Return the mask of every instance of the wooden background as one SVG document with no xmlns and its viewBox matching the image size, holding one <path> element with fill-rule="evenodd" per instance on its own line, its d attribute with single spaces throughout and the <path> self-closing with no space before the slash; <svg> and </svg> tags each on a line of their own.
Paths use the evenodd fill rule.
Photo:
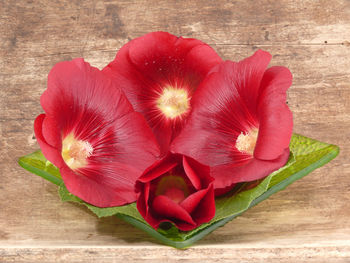
<svg viewBox="0 0 350 263">
<path fill-rule="evenodd" d="M 148 1 L 144 0 L 124 1 L 32 1 L 0 0 L 0 207 L 0 262 L 115 262 L 124 261 L 147 262 L 171 262 L 179 259 L 189 262 L 350 262 L 350 28 L 350 1 L 343 0 L 303 1 L 288 0 L 274 1 L 188 1 Z M 313 138 L 340 146 L 341 152 L 335 160 L 270 198 L 208 236 L 190 249 L 183 251 L 163 246 L 139 230 L 115 218 L 98 219 L 84 208 L 68 203 L 60 203 L 57 191 L 57 187 L 19 167 L 16 162 L 18 157 L 36 150 L 38 146 L 33 138 L 33 119 L 43 111 L 39 103 L 39 98 L 46 86 L 47 74 L 56 62 L 83 56 L 92 65 L 101 68 L 114 58 L 117 50 L 129 40 L 149 32 L 159 30 L 168 31 L 174 34 L 197 38 L 211 45 L 224 59 L 239 60 L 250 55 L 259 47 L 273 54 L 271 65 L 283 65 L 289 67 L 294 76 L 293 85 L 289 92 L 288 101 L 294 115 L 295 122 L 294 131 Z"/>
</svg>

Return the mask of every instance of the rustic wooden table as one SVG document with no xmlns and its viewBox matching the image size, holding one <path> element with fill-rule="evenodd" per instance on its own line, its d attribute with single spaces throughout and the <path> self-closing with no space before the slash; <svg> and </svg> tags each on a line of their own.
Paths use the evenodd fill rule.
<svg viewBox="0 0 350 263">
<path fill-rule="evenodd" d="M 273 1 L 155 1 L 138 0 L 130 1 L 21 1 L 1 0 L 0 5 L 0 171 L 0 262 L 115 262 L 124 261 L 147 262 L 171 262 L 177 260 L 210 262 L 350 262 L 350 36 L 350 2 L 346 0 L 302 1 L 289 0 Z M 224 59 L 239 60 L 250 55 L 259 48 L 266 50 L 273 54 L 272 65 L 283 65 L 289 67 L 294 76 L 293 85 L 289 92 L 288 101 L 294 115 L 295 122 L 294 131 L 313 138 L 341 146 L 340 155 L 333 161 L 248 211 L 238 218 L 212 233 L 188 250 L 178 250 L 161 245 L 141 231 L 115 218 L 98 219 L 86 209 L 70 203 L 60 203 L 56 186 L 24 170 L 17 165 L 17 158 L 39 148 L 33 137 L 33 120 L 42 110 L 38 100 L 46 85 L 47 74 L 55 63 L 77 57 L 83 57 L 93 65 L 101 68 L 114 58 L 117 50 L 129 40 L 149 32 L 158 30 L 167 31 L 177 35 L 198 38 L 211 45 Z"/>
</svg>

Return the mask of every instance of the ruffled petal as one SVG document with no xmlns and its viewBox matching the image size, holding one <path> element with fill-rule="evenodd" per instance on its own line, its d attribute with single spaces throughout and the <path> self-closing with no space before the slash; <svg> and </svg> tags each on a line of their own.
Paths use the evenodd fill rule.
<svg viewBox="0 0 350 263">
<path fill-rule="evenodd" d="M 183 167 L 186 174 L 192 184 L 196 190 L 200 190 L 202 187 L 201 179 L 199 178 L 200 174 L 197 175 L 195 170 L 193 169 L 189 163 L 188 157 L 187 159 L 184 155 L 183 158 Z"/>
<path fill-rule="evenodd" d="M 36 139 L 45 157 L 52 163 L 57 167 L 62 167 L 64 161 L 63 160 L 59 150 L 53 146 L 48 143 L 47 142 L 43 135 L 43 123 L 46 118 L 46 114 L 41 114 L 35 119 L 34 126 L 34 130 Z"/>
<path fill-rule="evenodd" d="M 196 208 L 192 213 L 191 215 L 194 221 L 199 225 L 209 222 L 215 215 L 215 208 L 214 189 L 213 184 L 210 184 L 207 189 L 206 193 L 203 198 L 199 203 Z"/>
<path fill-rule="evenodd" d="M 178 86 L 189 86 L 190 90 L 195 89 L 211 68 L 223 61 L 212 48 L 204 43 L 196 39 L 177 37 L 166 32 L 153 32 L 134 40 L 130 46 L 129 55 L 132 62 L 144 76 L 152 80 L 161 86 L 167 85 Z"/>
<path fill-rule="evenodd" d="M 272 56 L 267 52 L 262 50 L 257 50 L 252 56 L 245 59 L 241 61 L 237 64 L 237 68 L 232 72 L 233 76 L 231 75 L 234 84 L 237 88 L 238 92 L 251 113 L 256 113 L 257 102 L 260 89 L 260 85 L 266 69 L 270 61 Z"/>
<path fill-rule="evenodd" d="M 210 175 L 210 170 L 209 166 L 204 165 L 193 159 L 187 156 L 183 156 L 183 166 L 186 173 L 192 184 L 197 190 L 205 188 L 207 188 L 212 181 L 214 180 Z"/>
<path fill-rule="evenodd" d="M 173 155 L 169 155 L 161 160 L 157 161 L 145 170 L 138 180 L 139 181 L 143 183 L 149 182 L 162 175 L 174 168 L 174 167 L 178 165 L 178 161 Z"/>
<path fill-rule="evenodd" d="M 204 190 L 200 190 L 192 194 L 185 199 L 180 203 L 180 206 L 183 208 L 190 214 L 193 212 L 200 202 L 207 192 L 209 190 L 205 189 L 202 189 Z"/>
<path fill-rule="evenodd" d="M 135 185 L 135 192 L 137 195 L 137 208 L 139 212 L 142 216 L 146 218 L 148 215 L 149 211 L 148 202 L 149 198 L 149 194 L 150 184 L 148 183 L 142 184 L 137 181 Z"/>
<path fill-rule="evenodd" d="M 193 111 L 189 119 L 187 124 L 180 134 L 173 142 L 170 150 L 175 153 L 180 153 L 189 156 L 206 165 L 212 166 L 228 164 L 234 162 L 238 163 L 244 161 L 248 156 L 237 151 L 235 147 L 236 138 L 243 132 L 247 132 L 253 127 L 258 127 L 258 122 L 256 113 L 249 110 L 241 96 L 237 85 L 233 84 L 235 74 L 238 64 L 231 62 L 226 62 L 218 65 L 218 72 L 214 72 L 204 80 L 195 94 L 193 101 Z"/>
<path fill-rule="evenodd" d="M 114 82 L 118 83 L 120 88 L 122 89 L 135 110 L 139 112 L 143 112 L 149 106 L 153 105 L 153 101 L 151 101 L 152 96 L 154 96 L 152 86 L 153 83 L 148 80 L 138 69 L 132 62 L 129 56 L 129 52 L 130 46 L 134 43 L 135 39 L 123 46 L 118 52 L 115 59 L 106 66 L 102 71 L 103 73 L 112 78 Z M 143 103 L 139 103 L 140 98 L 144 100 Z M 144 92 L 150 90 L 149 94 Z"/>
<path fill-rule="evenodd" d="M 162 121 L 158 119 L 155 123 L 150 120 L 147 122 L 152 124 L 149 125 L 153 128 L 153 133 L 155 137 L 161 150 L 161 154 L 159 155 L 163 156 L 168 153 L 168 149 L 173 137 L 178 135 L 180 128 L 183 125 L 176 125 L 172 127 L 172 125 L 169 120 L 164 120 Z"/>
<path fill-rule="evenodd" d="M 260 119 L 259 133 L 254 153 L 254 157 L 264 160 L 272 160 L 278 157 L 284 149 L 288 147 L 292 135 L 293 121 L 292 113 L 286 103 L 286 92 L 292 83 L 292 75 L 288 69 L 284 67 L 272 67 L 265 72 L 262 82 L 258 108 L 259 121 Z"/>
<path fill-rule="evenodd" d="M 76 124 L 78 129 L 90 128 L 88 125 L 95 122 L 97 117 L 102 116 L 106 122 L 112 122 L 117 119 L 128 113 L 133 112 L 133 108 L 117 86 L 110 79 L 105 77 L 97 68 L 92 67 L 82 59 L 76 59 L 72 61 L 67 61 L 56 64 L 50 72 L 48 78 L 48 87 L 41 97 L 41 104 L 47 115 L 55 120 L 59 124 L 61 129 L 67 134 Z"/>
<path fill-rule="evenodd" d="M 235 183 L 233 184 L 232 184 L 223 188 L 216 188 L 214 191 L 214 193 L 215 197 L 224 195 L 233 189 L 236 185 L 236 183 Z"/>
<path fill-rule="evenodd" d="M 254 158 L 244 165 L 241 166 L 231 165 L 216 166 L 211 168 L 211 174 L 215 179 L 214 184 L 214 188 L 217 189 L 225 188 L 231 186 L 235 183 L 252 181 L 260 179 L 269 175 L 269 174 L 283 166 L 287 161 L 290 153 L 289 148 L 286 148 L 280 156 L 274 160 L 268 161 L 261 160 Z"/>
<path fill-rule="evenodd" d="M 218 55 L 211 47 L 201 42 L 197 46 L 193 47 L 186 57 L 185 60 L 186 67 L 193 72 L 197 72 L 198 76 L 197 75 L 198 81 L 192 84 L 197 86 L 201 80 L 203 80 L 213 67 L 221 63 L 222 59 Z M 190 78 L 196 81 L 196 77 L 195 75 Z"/>
<path fill-rule="evenodd" d="M 61 168 L 60 171 L 62 177 L 68 190 L 73 194 L 85 201 L 95 206 L 102 207 L 112 207 L 134 202 L 137 196 L 134 190 L 135 179 L 130 178 L 130 174 L 135 177 L 135 174 L 140 174 L 140 171 L 135 170 L 131 167 L 118 163 L 116 164 L 105 165 L 102 167 L 98 167 L 93 171 L 90 167 L 88 171 L 81 170 L 77 172 L 72 170 L 67 166 Z"/>
<path fill-rule="evenodd" d="M 92 140 L 95 145 L 97 154 L 96 159 L 97 162 L 108 162 L 108 155 L 114 153 L 114 159 L 121 163 L 127 164 L 136 168 L 142 172 L 143 171 L 154 162 L 159 155 L 159 149 L 153 134 L 142 115 L 137 112 L 132 112 L 115 120 L 113 124 L 113 135 L 107 137 L 107 134 L 103 134 L 104 138 L 96 141 Z"/>
<path fill-rule="evenodd" d="M 162 195 L 159 195 L 154 198 L 152 205 L 152 209 L 156 212 L 160 219 L 161 218 L 170 218 L 176 222 L 177 221 L 183 221 L 187 223 L 195 226 L 196 224 L 192 219 L 189 213 L 183 208 L 172 200 L 166 196 Z"/>
<path fill-rule="evenodd" d="M 61 134 L 58 124 L 53 118 L 47 115 L 46 116 L 43 120 L 42 125 L 42 134 L 48 144 L 58 149 L 60 149 L 62 145 Z"/>
</svg>

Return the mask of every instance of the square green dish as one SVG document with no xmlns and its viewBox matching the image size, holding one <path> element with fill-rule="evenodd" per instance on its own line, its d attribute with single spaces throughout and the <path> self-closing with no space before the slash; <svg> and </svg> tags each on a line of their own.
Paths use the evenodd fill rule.
<svg viewBox="0 0 350 263">
<path fill-rule="evenodd" d="M 58 169 L 45 159 L 40 150 L 19 159 L 19 164 L 25 169 L 59 186 L 59 193 L 62 201 L 69 201 L 78 203 L 84 205 L 99 217 L 116 216 L 141 229 L 162 243 L 177 248 L 185 248 L 190 246 L 205 236 L 238 216 L 251 207 L 259 203 L 278 191 L 282 190 L 295 181 L 303 177 L 318 168 L 324 165 L 337 156 L 339 152 L 338 146 L 325 143 L 296 134 L 294 134 L 291 140 L 290 147 L 291 153 L 288 161 L 285 166 L 274 172 L 262 180 L 253 184 L 240 184 L 232 191 L 226 195 L 216 199 L 216 212 L 215 216 L 209 223 L 203 224 L 194 230 L 188 231 L 181 231 L 172 225 L 167 225 L 157 230 L 153 229 L 142 217 L 137 210 L 135 203 L 119 207 L 99 208 L 86 203 L 77 197 L 68 192 L 62 180 Z"/>
</svg>

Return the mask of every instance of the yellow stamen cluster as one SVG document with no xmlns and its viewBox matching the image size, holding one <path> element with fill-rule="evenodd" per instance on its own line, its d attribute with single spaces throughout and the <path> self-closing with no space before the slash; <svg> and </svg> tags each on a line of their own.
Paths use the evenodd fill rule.
<svg viewBox="0 0 350 263">
<path fill-rule="evenodd" d="M 87 158 L 91 156 L 93 152 L 93 148 L 92 146 L 88 141 L 78 140 L 74 138 L 73 134 L 69 134 L 69 135 L 65 137 L 62 143 L 62 151 L 61 153 L 63 158 L 65 162 L 71 169 L 75 169 L 85 167 L 87 164 Z"/>
<path fill-rule="evenodd" d="M 258 129 L 255 128 L 245 134 L 243 133 L 241 133 L 237 138 L 235 147 L 241 152 L 247 153 L 251 155 L 253 155 L 257 139 L 258 135 Z"/>
<path fill-rule="evenodd" d="M 157 106 L 165 116 L 171 119 L 175 118 L 185 113 L 189 108 L 189 100 L 188 93 L 185 89 L 181 89 L 169 87 L 165 87 L 161 95 L 156 102 Z"/>
</svg>

